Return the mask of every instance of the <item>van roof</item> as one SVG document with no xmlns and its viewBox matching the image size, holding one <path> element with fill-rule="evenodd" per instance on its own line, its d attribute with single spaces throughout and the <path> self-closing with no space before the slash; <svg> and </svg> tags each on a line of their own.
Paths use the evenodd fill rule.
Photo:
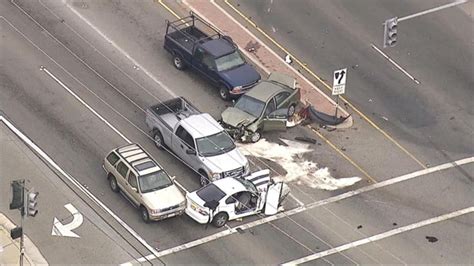
<svg viewBox="0 0 474 266">
<path fill-rule="evenodd" d="M 119 155 L 127 161 L 129 165 L 133 167 L 136 172 L 140 175 L 143 175 L 151 173 L 162 170 L 162 167 L 154 160 L 151 157 L 140 145 L 136 144 L 130 144 L 125 146 L 117 148 L 116 151 Z"/>
</svg>

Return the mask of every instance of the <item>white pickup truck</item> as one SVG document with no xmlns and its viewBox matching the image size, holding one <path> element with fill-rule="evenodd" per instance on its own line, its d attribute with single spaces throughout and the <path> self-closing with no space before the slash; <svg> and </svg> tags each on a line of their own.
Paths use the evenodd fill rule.
<svg viewBox="0 0 474 266">
<path fill-rule="evenodd" d="M 228 177 L 241 177 L 249 174 L 249 164 L 247 158 L 241 154 L 231 138 L 218 122 L 207 113 L 202 113 L 188 101 L 182 97 L 178 97 L 149 107 L 146 112 L 146 123 L 154 139 L 156 146 L 161 149 L 165 148 L 172 151 L 179 157 L 190 167 L 199 173 L 201 186 L 206 186 L 209 182 Z"/>
</svg>

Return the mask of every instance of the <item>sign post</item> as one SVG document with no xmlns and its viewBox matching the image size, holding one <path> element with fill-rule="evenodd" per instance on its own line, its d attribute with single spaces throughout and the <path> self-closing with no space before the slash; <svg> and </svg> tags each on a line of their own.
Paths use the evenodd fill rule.
<svg viewBox="0 0 474 266">
<path fill-rule="evenodd" d="M 332 95 L 336 96 L 336 103 L 335 116 L 337 119 L 337 114 L 339 103 L 338 105 L 339 95 L 346 93 L 345 92 L 345 88 L 347 73 L 347 68 L 346 68 L 334 71 L 333 80 L 333 82 Z"/>
</svg>

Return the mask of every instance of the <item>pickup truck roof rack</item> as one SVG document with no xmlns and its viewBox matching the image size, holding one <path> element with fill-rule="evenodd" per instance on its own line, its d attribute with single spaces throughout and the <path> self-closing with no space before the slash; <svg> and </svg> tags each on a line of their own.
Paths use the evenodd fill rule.
<svg viewBox="0 0 474 266">
<path fill-rule="evenodd" d="M 184 30 L 182 30 L 191 27 L 196 27 L 196 20 L 198 21 L 211 30 L 211 31 L 208 37 L 205 37 L 195 40 L 195 43 L 201 43 L 207 40 L 217 39 L 221 38 L 227 41 L 231 44 L 235 46 L 235 44 L 230 36 L 224 35 L 221 31 L 205 20 L 193 12 L 191 11 L 188 13 L 191 15 L 172 21 L 166 20 L 167 27 L 166 34 L 168 34 L 170 26 L 174 31 L 178 31 L 189 39 L 191 40 L 196 39 Z"/>
</svg>

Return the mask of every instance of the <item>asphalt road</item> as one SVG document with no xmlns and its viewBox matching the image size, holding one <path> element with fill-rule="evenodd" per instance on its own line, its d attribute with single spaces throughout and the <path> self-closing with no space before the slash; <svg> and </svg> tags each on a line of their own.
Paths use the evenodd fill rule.
<svg viewBox="0 0 474 266">
<path fill-rule="evenodd" d="M 172 174 L 189 190 L 197 189 L 198 183 L 195 174 L 169 154 L 156 150 L 146 131 L 143 109 L 174 94 L 190 98 L 198 108 L 217 117 L 227 104 L 218 99 L 216 91 L 193 73 L 183 73 L 172 68 L 170 57 L 162 48 L 165 19 L 173 19 L 172 15 L 156 3 L 142 1 L 84 2 L 20 1 L 18 5 L 7 2 L 0 3 L 2 39 L 1 92 L 0 109 L 65 170 L 78 180 L 159 252 L 229 229 L 204 228 L 185 216 L 147 225 L 141 222 L 138 212 L 122 197 L 110 192 L 100 163 L 108 151 L 127 142 L 117 132 L 142 145 Z M 319 145 L 314 146 L 315 151 L 305 155 L 322 166 L 327 166 L 336 177 L 362 176 L 364 180 L 352 187 L 336 191 L 325 191 L 311 188 L 297 182 L 291 183 L 293 195 L 307 205 L 322 200 L 321 204 L 287 217 L 224 236 L 215 240 L 161 258 L 167 264 L 190 263 L 281 263 L 396 228 L 472 206 L 472 178 L 468 178 L 473 169 L 470 164 L 431 174 L 421 174 L 412 179 L 383 186 L 369 192 L 333 202 L 323 202 L 328 198 L 359 189 L 369 184 L 366 177 L 322 140 L 318 138 Z M 420 231 L 414 230 L 364 246 L 318 259 L 317 264 L 368 263 L 472 263 L 472 239 L 465 233 L 472 230 L 472 213 L 425 227 Z M 362 123 L 351 129 L 338 131 L 334 134 L 342 147 L 344 141 L 356 143 L 347 151 L 359 161 L 371 161 L 372 156 L 394 150 L 383 168 L 379 162 L 363 166 L 380 180 L 419 170 L 419 166 L 389 143 L 384 141 L 375 130 Z M 44 67 L 116 129 L 116 132 L 76 99 L 68 91 L 41 70 L 40 65 Z M 272 140 L 313 134 L 306 129 L 294 129 L 289 132 L 267 136 Z M 451 161 L 434 155 L 430 157 L 422 150 L 414 149 L 421 158 L 429 158 L 433 164 Z M 449 155 L 457 159 L 472 156 L 472 147 L 468 147 L 462 153 Z M 254 217 L 229 224 L 232 228 L 250 221 L 255 221 L 260 217 Z M 431 244 L 424 237 L 434 235 L 440 240 Z M 287 210 L 297 207 L 295 200 L 289 200 Z M 395 72 L 387 75 L 395 79 L 405 79 Z M 321 129 L 328 138 L 334 135 Z M 378 60 L 374 65 L 386 63 L 382 60 Z M 81 261 L 65 261 L 65 263 L 81 263 Z M 380 141 L 373 144 L 371 138 Z M 261 158 L 255 164 L 263 164 Z"/>
<path fill-rule="evenodd" d="M 372 1 L 368 0 L 362 2 L 330 1 L 230 1 L 248 17 L 306 64 L 331 86 L 333 70 L 348 67 L 346 96 L 357 108 L 385 130 L 419 159 L 423 163 L 432 165 L 448 160 L 463 158 L 473 153 L 474 108 L 472 104 L 474 80 L 472 74 L 473 55 L 472 42 L 472 3 L 450 8 L 399 22 L 397 46 L 382 50 L 421 83 L 417 84 L 392 65 L 372 48 L 371 43 L 382 49 L 383 23 L 386 19 L 396 16 L 400 18 L 442 5 L 453 1 Z M 471 15 L 461 8 L 470 9 Z"/>
</svg>

